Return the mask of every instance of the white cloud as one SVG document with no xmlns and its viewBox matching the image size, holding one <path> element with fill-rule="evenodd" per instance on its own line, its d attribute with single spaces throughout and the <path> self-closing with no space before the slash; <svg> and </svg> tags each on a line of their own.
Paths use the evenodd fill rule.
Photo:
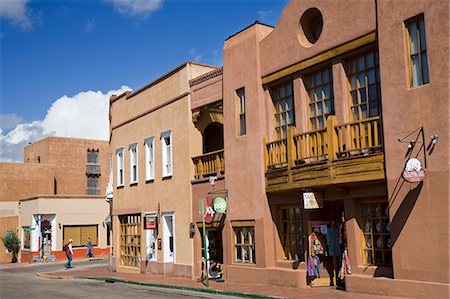
<svg viewBox="0 0 450 299">
<path fill-rule="evenodd" d="M 123 86 L 117 90 L 111 90 L 106 93 L 99 91 L 92 91 L 80 92 L 72 97 L 64 96 L 56 100 L 48 110 L 44 120 L 40 121 L 34 121 L 30 123 L 20 124 L 5 135 L 0 128 L 0 161 L 13 161 L 17 162 L 23 160 L 23 147 L 30 142 L 34 142 L 47 136 L 53 135 L 54 136 L 80 138 L 109 140 L 109 121 L 108 117 L 109 109 L 109 99 L 112 94 L 118 95 L 130 89 L 128 86 Z"/>
<path fill-rule="evenodd" d="M 95 27 L 95 21 L 93 20 L 87 20 L 85 24 L 84 30 L 83 31 L 84 33 L 88 33 L 92 31 Z"/>
<path fill-rule="evenodd" d="M 16 126 L 22 122 L 22 118 L 15 114 L 3 114 L 5 115 L 0 115 L 0 128 L 7 129 L 16 127 Z"/>
<path fill-rule="evenodd" d="M 113 4 L 114 8 L 118 13 L 134 17 L 146 18 L 153 12 L 157 10 L 162 7 L 163 0 L 105 0 L 105 1 Z"/>
<path fill-rule="evenodd" d="M 199 62 L 203 58 L 203 54 L 199 53 L 196 49 L 191 49 L 190 52 L 191 58 L 192 56 L 193 61 Z"/>
<path fill-rule="evenodd" d="M 269 22 L 273 20 L 276 16 L 276 12 L 272 10 L 261 10 L 257 12 L 258 17 L 264 22 Z"/>
<path fill-rule="evenodd" d="M 23 30 L 30 30 L 32 27 L 32 12 L 27 6 L 29 0 L 0 0 L 0 19 L 4 19 L 12 23 L 13 25 L 17 26 Z"/>
</svg>

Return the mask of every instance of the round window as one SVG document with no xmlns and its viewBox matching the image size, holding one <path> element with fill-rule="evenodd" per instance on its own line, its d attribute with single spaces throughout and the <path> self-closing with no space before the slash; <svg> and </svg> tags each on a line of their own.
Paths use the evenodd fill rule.
<svg viewBox="0 0 450 299">
<path fill-rule="evenodd" d="M 299 39 L 302 46 L 307 47 L 311 47 L 315 43 L 316 43 L 320 36 L 322 31 L 323 25 L 323 20 L 321 12 L 316 8 L 310 8 L 304 12 L 300 19 L 299 30 Z"/>
</svg>

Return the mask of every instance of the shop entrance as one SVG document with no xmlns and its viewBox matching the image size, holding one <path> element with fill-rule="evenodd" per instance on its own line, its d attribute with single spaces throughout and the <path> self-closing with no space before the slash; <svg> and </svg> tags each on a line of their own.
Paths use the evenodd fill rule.
<svg viewBox="0 0 450 299">
<path fill-rule="evenodd" d="M 222 228 L 206 228 L 207 263 L 208 271 L 208 279 L 218 279 L 222 278 L 223 270 L 223 259 L 222 236 Z M 203 247 L 204 245 L 202 240 L 202 255 L 203 253 Z"/>
<path fill-rule="evenodd" d="M 345 246 L 346 240 L 344 222 L 344 206 L 342 201 L 332 201 L 328 202 L 324 201 L 322 208 L 311 210 L 305 210 L 305 217 L 308 236 L 307 245 L 308 243 L 308 257 L 307 261 L 308 269 L 308 282 L 312 287 L 327 286 L 340 286 L 341 283 L 338 277 L 342 253 Z"/>
</svg>

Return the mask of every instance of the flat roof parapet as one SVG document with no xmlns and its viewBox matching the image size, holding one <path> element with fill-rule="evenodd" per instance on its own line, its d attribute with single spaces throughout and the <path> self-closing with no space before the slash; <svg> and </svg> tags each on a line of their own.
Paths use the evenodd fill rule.
<svg viewBox="0 0 450 299">
<path fill-rule="evenodd" d="M 223 74 L 223 67 L 220 67 L 205 74 L 190 80 L 189 82 L 189 86 L 191 87 L 199 84 L 215 77 L 219 76 Z"/>
</svg>

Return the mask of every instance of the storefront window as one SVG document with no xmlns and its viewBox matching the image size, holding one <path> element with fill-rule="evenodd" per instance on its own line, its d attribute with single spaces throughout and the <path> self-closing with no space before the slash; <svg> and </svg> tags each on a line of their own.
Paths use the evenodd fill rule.
<svg viewBox="0 0 450 299">
<path fill-rule="evenodd" d="M 98 225 L 90 225 L 74 226 L 70 226 L 64 225 L 63 232 L 64 244 L 67 244 L 69 239 L 73 240 L 72 246 L 75 248 L 77 247 L 81 247 L 85 246 L 87 242 L 87 238 L 90 238 L 93 246 L 98 246 Z"/>
<path fill-rule="evenodd" d="M 119 216 L 120 226 L 120 264 L 125 266 L 140 267 L 140 255 L 141 239 L 141 216 L 137 214 L 138 215 L 129 215 Z"/>
<path fill-rule="evenodd" d="M 234 245 L 235 249 L 234 256 L 234 263 L 247 263 L 256 264 L 255 245 L 254 222 L 253 225 L 247 225 L 250 223 L 242 223 L 237 222 L 232 223 L 234 232 Z"/>
<path fill-rule="evenodd" d="M 280 210 L 281 241 L 283 249 L 282 258 L 286 260 L 297 260 L 304 261 L 303 250 L 302 234 L 301 217 L 301 210 L 300 206 L 296 207 L 282 208 Z"/>
<path fill-rule="evenodd" d="M 363 236 L 363 265 L 389 266 L 392 265 L 391 242 L 388 202 L 373 202 L 371 203 L 361 203 L 361 221 Z"/>
<path fill-rule="evenodd" d="M 29 228 L 24 228 L 23 231 L 23 249 L 30 249 L 30 234 L 31 236 Z"/>
</svg>

